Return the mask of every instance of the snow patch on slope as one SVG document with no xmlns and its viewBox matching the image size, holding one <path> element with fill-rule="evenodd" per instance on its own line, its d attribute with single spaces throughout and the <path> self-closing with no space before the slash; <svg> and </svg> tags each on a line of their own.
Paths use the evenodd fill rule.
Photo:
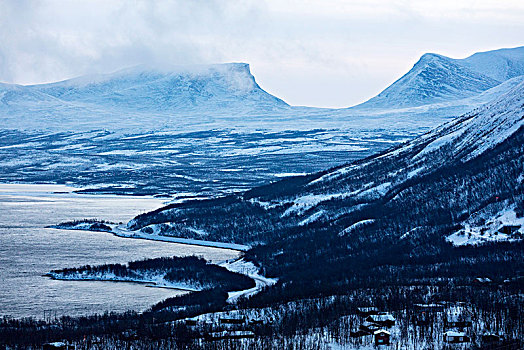
<svg viewBox="0 0 524 350">
<path fill-rule="evenodd" d="M 475 225 L 469 222 L 465 224 L 463 229 L 446 237 L 446 241 L 451 242 L 454 246 L 473 245 L 479 245 L 491 242 L 510 242 L 522 240 L 524 233 L 524 217 L 517 217 L 514 207 L 510 208 L 507 208 L 499 212 L 492 218 L 487 220 L 484 225 Z M 514 226 L 516 230 L 513 233 L 503 232 L 502 233 L 504 226 Z M 478 214 L 476 219 L 485 214 L 482 212 Z"/>
<path fill-rule="evenodd" d="M 298 223 L 299 226 L 303 226 L 316 221 L 322 217 L 325 212 L 324 210 L 321 210 L 313 214 L 307 218 Z"/>
<path fill-rule="evenodd" d="M 362 220 L 351 225 L 340 232 L 337 234 L 340 236 L 344 236 L 359 228 L 361 228 L 367 225 L 369 225 L 375 222 L 375 219 L 365 219 L 367 220 Z"/>
</svg>

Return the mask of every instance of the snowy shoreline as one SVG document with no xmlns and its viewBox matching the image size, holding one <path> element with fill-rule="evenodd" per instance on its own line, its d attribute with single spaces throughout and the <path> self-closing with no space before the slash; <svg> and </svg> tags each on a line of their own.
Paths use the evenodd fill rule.
<svg viewBox="0 0 524 350">
<path fill-rule="evenodd" d="M 244 252 L 250 249 L 251 247 L 247 245 L 238 244 L 203 240 L 191 239 L 158 235 L 150 234 L 146 234 L 139 231 L 131 231 L 127 229 L 122 225 L 117 225 L 112 227 L 111 233 L 119 237 L 127 238 L 144 239 L 166 242 L 185 244 L 191 245 L 204 246 L 239 251 Z"/>
<path fill-rule="evenodd" d="M 122 224 L 114 224 L 106 223 L 112 230 L 93 230 L 90 225 L 99 223 L 95 222 L 87 223 L 82 221 L 75 225 L 68 225 L 62 224 L 50 226 L 52 228 L 70 230 L 79 230 L 91 232 L 96 231 L 110 233 L 118 237 L 151 240 L 174 243 L 191 245 L 204 246 L 222 249 L 234 250 L 242 253 L 250 249 L 250 246 L 237 244 L 199 240 L 165 236 L 146 234 L 139 231 L 130 231 Z M 227 302 L 233 304 L 243 297 L 248 297 L 258 293 L 263 289 L 276 284 L 278 280 L 275 278 L 267 278 L 259 273 L 260 269 L 251 262 L 245 261 L 242 254 L 237 258 L 231 261 L 225 261 L 214 265 L 223 267 L 232 272 L 236 272 L 244 275 L 252 279 L 255 283 L 255 287 L 243 290 L 233 291 L 228 292 Z M 76 274 L 73 276 L 64 276 L 60 273 L 50 272 L 46 276 L 58 280 L 93 281 L 122 282 L 126 282 L 146 284 L 147 287 L 168 288 L 194 292 L 203 290 L 191 286 L 178 284 L 168 282 L 162 279 L 136 279 L 114 276 L 90 275 Z"/>
<path fill-rule="evenodd" d="M 158 288 L 162 288 L 178 290 L 190 292 L 196 292 L 201 291 L 201 289 L 182 284 L 172 283 L 164 281 L 157 281 L 145 279 L 136 279 L 120 277 L 113 276 L 113 277 L 106 276 L 82 275 L 78 274 L 74 276 L 63 276 L 63 274 L 54 272 L 49 272 L 43 276 L 50 278 L 54 280 L 69 281 L 93 281 L 108 282 L 131 283 L 143 284 L 147 287 Z"/>
<path fill-rule="evenodd" d="M 101 232 L 108 232 L 118 237 L 125 238 L 142 239 L 156 241 L 201 246 L 245 252 L 251 248 L 250 246 L 246 245 L 230 243 L 192 239 L 177 237 L 166 236 L 151 234 L 146 234 L 139 231 L 132 231 L 127 229 L 124 225 L 120 225 L 105 223 L 112 230 L 106 230 L 92 229 L 91 226 L 95 222 L 87 224 L 80 221 L 77 225 L 70 225 L 60 224 L 49 226 L 49 228 L 69 230 L 76 230 L 94 232 L 92 231 Z"/>
</svg>

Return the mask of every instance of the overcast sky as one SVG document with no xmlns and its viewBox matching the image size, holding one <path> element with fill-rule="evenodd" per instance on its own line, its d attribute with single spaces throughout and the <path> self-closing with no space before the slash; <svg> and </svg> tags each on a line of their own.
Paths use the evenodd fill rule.
<svg viewBox="0 0 524 350">
<path fill-rule="evenodd" d="M 268 91 L 295 105 L 334 107 L 350 106 L 372 97 L 411 68 L 424 52 L 434 52 L 457 58 L 463 58 L 475 52 L 524 45 L 524 0 L 354 0 L 254 0 L 117 1 L 101 0 L 54 1 L 0 0 L 0 81 L 24 84 L 56 81 L 84 74 L 109 72 L 141 63 L 168 64 L 247 62 L 260 85 Z"/>
</svg>

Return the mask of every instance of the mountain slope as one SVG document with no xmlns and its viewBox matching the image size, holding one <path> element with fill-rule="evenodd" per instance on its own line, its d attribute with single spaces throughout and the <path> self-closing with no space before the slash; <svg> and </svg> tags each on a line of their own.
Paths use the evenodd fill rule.
<svg viewBox="0 0 524 350">
<path fill-rule="evenodd" d="M 470 284 L 475 276 L 487 276 L 494 280 L 514 280 L 518 271 L 523 269 L 524 225 L 524 81 L 504 96 L 406 144 L 356 162 L 306 176 L 289 178 L 248 191 L 242 195 L 174 204 L 136 217 L 128 223 L 128 230 L 140 230 L 141 237 L 176 236 L 249 244 L 254 247 L 246 253 L 246 258 L 259 263 L 266 276 L 278 277 L 279 283 L 255 299 L 259 301 L 272 302 L 332 295 L 349 288 L 382 288 L 399 285 L 445 286 Z M 508 225 L 516 226 L 516 231 L 505 230 Z"/>
<path fill-rule="evenodd" d="M 518 48 L 502 49 L 476 53 L 471 56 L 464 59 L 454 60 L 474 71 L 499 81 L 504 81 L 524 74 L 524 47 L 516 47 Z"/>
<path fill-rule="evenodd" d="M 234 196 L 205 201 L 196 201 L 172 205 L 137 217 L 127 225 L 130 229 L 167 235 L 182 235 L 190 231 L 205 232 L 206 239 L 245 243 L 294 241 L 305 235 L 322 233 L 323 238 L 352 237 L 362 242 L 376 239 L 399 240 L 402 235 L 416 228 L 419 232 L 410 236 L 414 239 L 424 237 L 424 245 L 437 247 L 444 243 L 444 233 L 451 234 L 454 226 L 465 224 L 469 217 L 467 213 L 498 210 L 506 208 L 522 208 L 524 150 L 522 145 L 524 117 L 524 81 L 504 96 L 402 146 L 368 158 L 324 172 L 288 179 L 251 190 L 240 197 Z"/>
<path fill-rule="evenodd" d="M 410 71 L 378 95 L 370 100 L 364 103 L 364 107 L 370 107 L 375 108 L 379 107 L 384 108 L 414 106 L 445 101 L 451 98 L 455 99 L 468 97 L 486 90 L 499 84 L 500 82 L 469 69 L 444 56 L 433 54 L 424 54 Z"/>
</svg>

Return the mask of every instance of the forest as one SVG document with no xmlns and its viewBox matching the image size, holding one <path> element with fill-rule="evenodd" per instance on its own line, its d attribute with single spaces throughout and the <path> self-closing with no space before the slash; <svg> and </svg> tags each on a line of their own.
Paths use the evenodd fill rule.
<svg viewBox="0 0 524 350">
<path fill-rule="evenodd" d="M 182 285 L 191 286 L 197 289 L 209 289 L 216 288 L 225 291 L 244 290 L 255 286 L 254 280 L 242 274 L 230 271 L 223 267 L 209 263 L 205 259 L 193 256 L 174 257 L 166 257 L 133 261 L 126 264 L 108 264 L 93 266 L 88 265 L 76 268 L 68 268 L 51 271 L 49 275 L 57 279 L 72 279 L 87 280 L 91 279 L 123 281 L 137 281 L 148 282 L 160 279 L 167 282 L 166 286 L 175 285 Z"/>
</svg>

